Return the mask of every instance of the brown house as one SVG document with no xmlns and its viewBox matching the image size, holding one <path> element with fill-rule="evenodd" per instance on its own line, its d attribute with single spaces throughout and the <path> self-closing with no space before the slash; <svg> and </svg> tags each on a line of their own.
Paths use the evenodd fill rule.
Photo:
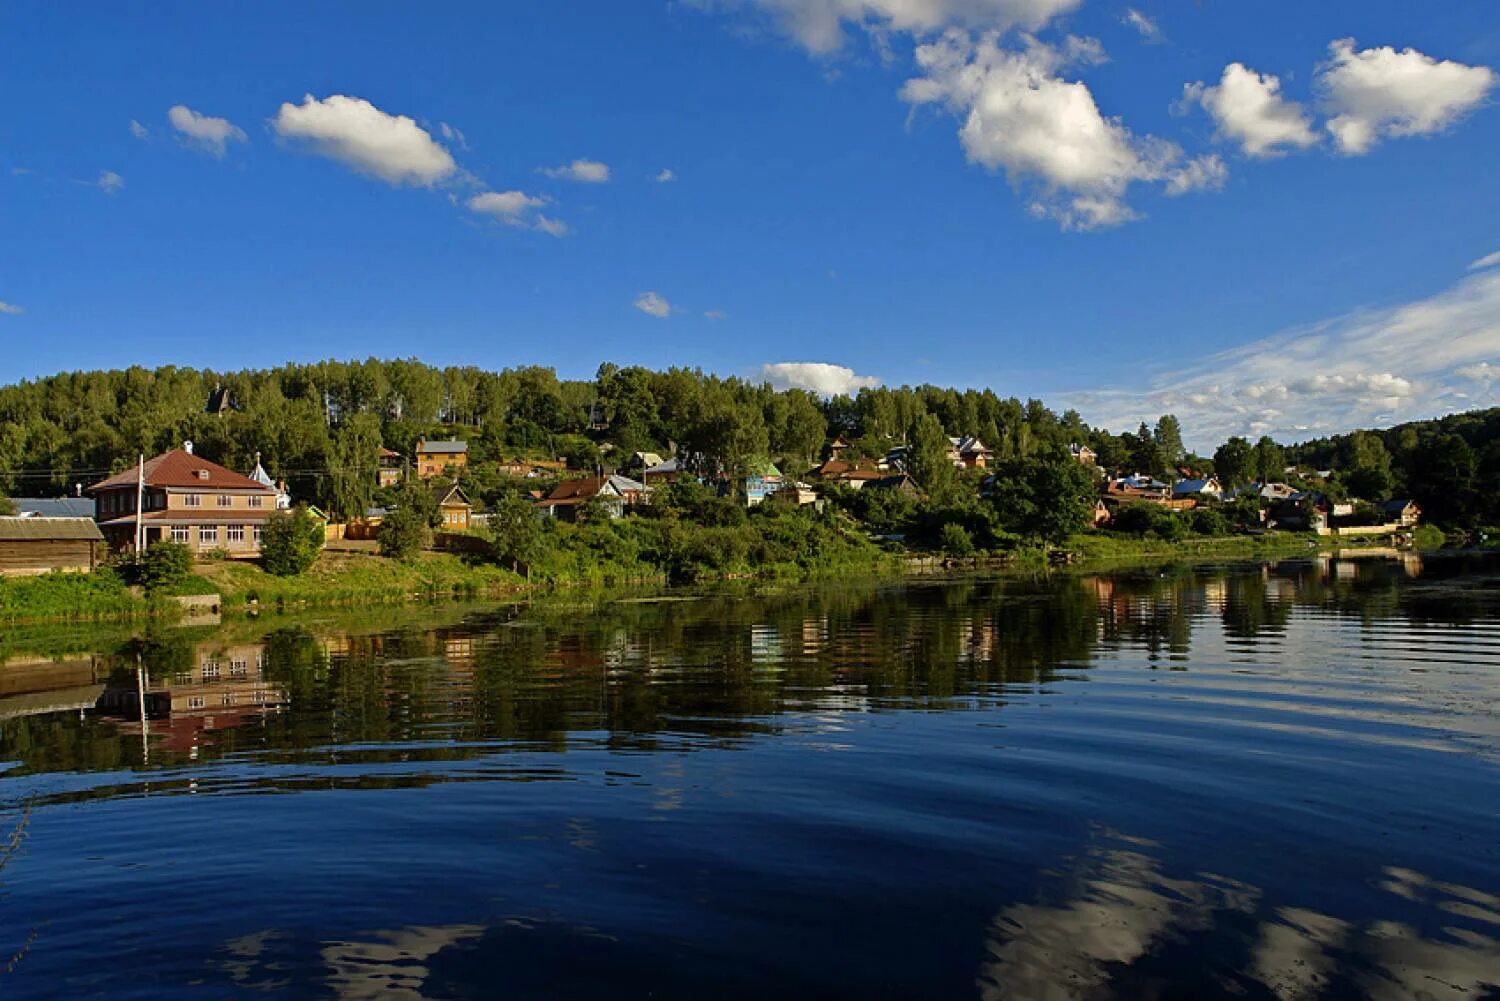
<svg viewBox="0 0 1500 1001">
<path fill-rule="evenodd" d="M 455 475 L 466 468 L 468 447 L 467 442 L 455 439 L 431 442 L 424 440 L 418 440 L 415 451 L 416 470 L 419 477 L 426 479 L 445 474 Z"/>
<path fill-rule="evenodd" d="M 40 574 L 55 570 L 89 572 L 95 568 L 102 553 L 104 537 L 93 520 L 82 518 L 0 517 L 0 576 Z"/>
<path fill-rule="evenodd" d="M 381 447 L 378 454 L 377 465 L 377 485 L 381 488 L 390 488 L 399 485 L 402 479 L 403 465 L 402 456 L 398 453 L 385 447 Z"/>
<path fill-rule="evenodd" d="M 144 485 L 139 487 L 141 511 L 137 512 L 138 477 L 142 471 L 132 467 L 87 488 L 96 500 L 96 521 L 111 549 L 118 552 L 134 549 L 138 522 L 143 528 L 143 547 L 158 541 L 178 541 L 198 553 L 223 550 L 232 556 L 253 557 L 259 554 L 263 526 L 276 508 L 277 490 L 191 453 L 190 444 L 146 461 L 143 468 Z"/>
</svg>

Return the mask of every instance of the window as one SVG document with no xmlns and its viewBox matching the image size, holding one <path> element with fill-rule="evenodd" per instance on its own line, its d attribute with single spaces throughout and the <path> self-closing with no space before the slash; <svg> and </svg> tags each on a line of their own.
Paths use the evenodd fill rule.
<svg viewBox="0 0 1500 1001">
<path fill-rule="evenodd" d="M 217 500 L 218 507 L 230 507 L 233 503 L 233 498 L 229 495 L 218 495 Z"/>
<path fill-rule="evenodd" d="M 255 525 L 252 530 L 253 534 L 253 542 L 257 547 L 261 545 L 263 534 L 263 527 L 259 525 Z"/>
<path fill-rule="evenodd" d="M 174 674 L 174 683 L 178 685 L 187 685 L 191 683 L 192 677 L 190 672 L 178 672 Z"/>
<path fill-rule="evenodd" d="M 221 697 L 221 704 L 225 706 L 230 706 L 234 705 L 236 701 L 236 697 L 235 693 L 224 693 Z"/>
<path fill-rule="evenodd" d="M 262 507 L 264 498 L 258 495 L 254 495 L 248 498 L 248 505 L 253 508 L 258 508 Z"/>
<path fill-rule="evenodd" d="M 184 506 L 189 507 L 199 507 L 201 504 L 201 495 L 194 493 L 184 494 Z"/>
<path fill-rule="evenodd" d="M 218 543 L 218 530 L 217 526 L 200 526 L 199 531 L 199 541 L 200 545 L 213 545 Z"/>
<path fill-rule="evenodd" d="M 232 677 L 245 677 L 247 673 L 248 665 L 246 660 L 240 659 L 230 661 L 230 673 Z"/>
<path fill-rule="evenodd" d="M 206 705 L 204 697 L 200 696 L 194 696 L 189 698 L 188 703 L 188 709 L 202 709 Z"/>
<path fill-rule="evenodd" d="M 217 679 L 220 675 L 220 664 L 215 660 L 209 660 L 204 662 L 201 668 L 201 676 L 204 681 Z"/>
<path fill-rule="evenodd" d="M 175 525 L 171 529 L 171 540 L 176 543 L 187 544 L 190 539 L 190 531 L 187 526 Z"/>
<path fill-rule="evenodd" d="M 243 544 L 245 540 L 245 533 L 244 526 L 241 525 L 227 526 L 227 541 L 234 544 Z"/>
</svg>

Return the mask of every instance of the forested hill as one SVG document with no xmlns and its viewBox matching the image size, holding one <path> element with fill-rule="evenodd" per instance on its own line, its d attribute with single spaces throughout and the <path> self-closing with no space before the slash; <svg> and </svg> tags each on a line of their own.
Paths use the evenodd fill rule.
<svg viewBox="0 0 1500 1001">
<path fill-rule="evenodd" d="M 1288 461 L 1307 468 L 1340 470 L 1350 491 L 1368 498 L 1396 492 L 1417 500 L 1431 519 L 1449 524 L 1500 526 L 1500 434 L 1500 407 L 1455 414 L 1435 419 L 1400 424 L 1384 430 L 1360 431 L 1308 441 L 1285 449 Z"/>
<path fill-rule="evenodd" d="M 662 371 L 602 364 L 593 380 L 560 380 L 552 369 L 532 367 L 489 372 L 475 367 L 438 368 L 413 360 L 367 360 L 224 372 L 171 367 L 66 373 L 0 388 L 0 491 L 11 496 L 61 494 L 190 439 L 205 457 L 246 472 L 259 453 L 268 472 L 289 482 L 295 495 L 339 514 L 363 509 L 381 445 L 409 456 L 418 437 L 455 436 L 470 441 L 469 488 L 485 501 L 507 486 L 486 477 L 506 458 L 562 457 L 577 471 L 606 467 L 638 450 L 691 456 L 700 469 L 727 472 L 767 456 L 795 476 L 823 457 L 828 439 L 841 434 L 853 444 L 848 457 L 881 456 L 894 445 L 940 434 L 976 436 L 995 451 L 996 462 L 1057 454 L 1072 442 L 1091 446 L 1106 470 L 1164 475 L 1217 472 L 1226 487 L 1250 480 L 1283 478 L 1286 464 L 1334 472 L 1314 485 L 1330 494 L 1376 500 L 1395 495 L 1415 497 L 1433 519 L 1452 524 L 1500 524 L 1494 484 L 1500 471 L 1500 410 L 1481 411 L 1281 447 L 1271 440 L 1230 439 L 1209 458 L 1188 454 L 1175 416 L 1117 434 L 1088 426 L 1076 412 L 1056 414 L 1039 401 L 1000 397 L 991 390 L 960 390 L 930 386 L 862 389 L 857 395 L 822 399 L 809 392 L 678 368 Z"/>
</svg>

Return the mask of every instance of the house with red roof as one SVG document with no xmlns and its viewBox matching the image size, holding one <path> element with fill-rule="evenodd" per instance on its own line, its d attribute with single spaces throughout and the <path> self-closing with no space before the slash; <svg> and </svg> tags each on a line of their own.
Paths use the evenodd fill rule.
<svg viewBox="0 0 1500 1001">
<path fill-rule="evenodd" d="M 191 442 L 146 461 L 143 466 L 132 466 L 86 489 L 95 498 L 95 520 L 113 552 L 127 552 L 136 548 L 138 528 L 142 549 L 159 540 L 186 544 L 195 554 L 222 551 L 231 556 L 250 558 L 259 555 L 262 532 L 267 519 L 277 510 L 277 489 L 193 454 Z"/>
</svg>

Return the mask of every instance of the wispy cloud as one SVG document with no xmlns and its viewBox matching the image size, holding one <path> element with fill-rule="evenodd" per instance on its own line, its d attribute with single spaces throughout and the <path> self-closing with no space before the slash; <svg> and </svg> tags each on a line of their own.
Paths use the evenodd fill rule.
<svg viewBox="0 0 1500 1001">
<path fill-rule="evenodd" d="M 538 172 L 550 178 L 568 180 L 581 183 L 599 184 L 608 182 L 611 177 L 611 171 L 608 165 L 602 162 L 584 159 L 579 159 L 563 166 L 538 168 Z"/>
<path fill-rule="evenodd" d="M 637 296 L 633 303 L 634 308 L 650 316 L 661 319 L 668 318 L 676 310 L 665 297 L 654 291 L 646 291 Z"/>
<path fill-rule="evenodd" d="M 1156 379 L 1145 389 L 1108 388 L 1063 394 L 1062 405 L 1078 408 L 1090 420 L 1121 431 L 1166 412 L 1177 413 L 1193 446 L 1209 450 L 1231 435 L 1271 435 L 1283 440 L 1293 440 L 1500 403 L 1486 380 L 1500 357 L 1500 269 L 1474 273 L 1434 296 L 1393 307 L 1359 310 L 1223 352 Z"/>
<path fill-rule="evenodd" d="M 176 105 L 168 110 L 168 120 L 184 144 L 220 159 L 225 156 L 229 142 L 247 142 L 247 137 L 244 131 L 225 118 L 208 116 L 182 105 Z"/>
<path fill-rule="evenodd" d="M 796 388 L 808 390 L 823 396 L 831 396 L 854 393 L 863 388 L 871 388 L 881 385 L 880 377 L 858 374 L 850 367 L 824 362 L 779 362 L 762 365 L 761 378 L 779 389 Z"/>
<path fill-rule="evenodd" d="M 1486 269 L 1500 264 L 1500 251 L 1496 251 L 1474 261 L 1468 265 L 1468 270 L 1473 271 Z"/>
<path fill-rule="evenodd" d="M 4 301 L 0 301 L 0 315 L 21 315 L 26 311 L 21 307 Z"/>
<path fill-rule="evenodd" d="M 103 170 L 95 182 L 85 182 L 97 187 L 109 195 L 113 195 L 125 187 L 124 179 L 116 172 L 109 170 Z"/>
<path fill-rule="evenodd" d="M 654 180 L 659 183 L 670 183 L 677 180 L 677 175 L 671 168 L 664 168 L 655 176 Z"/>
<path fill-rule="evenodd" d="M 150 135 L 150 130 L 137 120 L 131 119 L 128 126 L 131 134 L 135 138 L 143 141 L 149 139 Z"/>
<path fill-rule="evenodd" d="M 1124 24 L 1135 29 L 1147 43 L 1157 43 L 1164 40 L 1163 34 L 1158 24 L 1144 13 L 1135 8 L 1128 8 L 1121 20 Z"/>
<path fill-rule="evenodd" d="M 725 311 L 717 309 L 709 309 L 704 312 L 704 317 L 711 321 L 720 321 L 727 319 L 728 315 Z"/>
</svg>

